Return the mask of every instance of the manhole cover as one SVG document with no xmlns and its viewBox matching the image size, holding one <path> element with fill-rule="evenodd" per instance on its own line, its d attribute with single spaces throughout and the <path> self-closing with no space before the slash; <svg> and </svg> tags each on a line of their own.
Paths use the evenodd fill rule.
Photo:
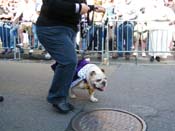
<svg viewBox="0 0 175 131">
<path fill-rule="evenodd" d="M 146 125 L 144 121 L 138 116 L 134 114 L 124 111 L 112 109 L 97 109 L 92 111 L 84 112 L 80 113 L 73 118 L 71 122 L 72 129 L 75 131 L 145 131 L 146 129 Z"/>
</svg>

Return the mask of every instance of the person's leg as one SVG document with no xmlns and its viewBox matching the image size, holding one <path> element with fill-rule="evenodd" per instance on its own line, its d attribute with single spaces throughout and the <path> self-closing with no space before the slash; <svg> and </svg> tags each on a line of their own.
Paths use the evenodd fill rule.
<svg viewBox="0 0 175 131">
<path fill-rule="evenodd" d="M 103 42 L 104 36 L 104 31 L 102 26 L 98 26 L 97 29 L 97 34 L 96 32 L 97 36 L 96 43 L 97 43 L 98 51 L 99 51 L 101 52 L 98 52 L 98 59 L 101 59 L 102 52 L 101 51 L 104 51 L 104 40 Z"/>
<path fill-rule="evenodd" d="M 16 30 L 15 26 L 11 28 L 10 31 L 10 48 L 14 48 L 15 44 L 14 46 L 15 34 L 15 28 Z"/>
<path fill-rule="evenodd" d="M 53 104 L 59 102 L 59 100 L 63 98 L 66 99 L 68 96 L 69 88 L 71 84 L 75 70 L 75 69 L 77 62 L 77 58 L 75 48 L 75 39 L 76 33 L 72 30 L 70 28 L 58 27 L 44 27 L 38 28 L 37 26 L 37 31 L 38 37 L 40 41 L 52 57 L 58 64 L 55 69 L 54 76 L 52 82 L 51 87 L 49 91 L 47 99 L 48 101 L 49 102 Z"/>
<path fill-rule="evenodd" d="M 124 54 L 129 55 L 130 55 L 131 51 L 130 53 L 131 49 L 131 48 L 133 44 L 133 25 L 130 23 L 126 23 L 128 24 L 124 25 L 124 35 L 125 41 L 126 51 L 129 51 Z"/>
<path fill-rule="evenodd" d="M 26 28 L 28 36 L 27 38 L 26 36 L 26 43 L 28 48 L 31 49 L 33 48 L 34 44 L 33 40 L 34 36 L 32 35 L 34 35 L 32 31 L 32 23 L 31 25 L 27 25 Z"/>
<path fill-rule="evenodd" d="M 96 29 L 97 31 L 96 25 L 92 25 L 90 28 L 88 33 L 89 37 L 89 41 L 88 50 L 94 50 L 94 48 L 97 44 L 96 39 Z"/>
<path fill-rule="evenodd" d="M 118 27 L 116 27 L 116 34 L 117 38 L 116 36 L 117 40 L 117 51 L 119 51 L 118 54 L 119 57 L 122 57 L 123 55 L 123 53 L 121 52 L 123 49 L 123 24 Z"/>
<path fill-rule="evenodd" d="M 12 45 L 11 47 L 10 38 L 10 33 L 11 25 L 8 24 L 6 25 L 4 31 L 5 29 L 5 41 L 7 48 L 8 49 L 7 54 L 10 53 L 12 53 L 12 51 L 14 47 Z"/>
<path fill-rule="evenodd" d="M 4 49 L 1 53 L 1 54 L 5 54 L 7 51 L 6 47 L 5 49 L 4 40 L 4 30 L 3 23 L 1 23 L 0 28 L 0 36 L 2 44 L 2 48 Z"/>
<path fill-rule="evenodd" d="M 3 28 L 2 26 L 2 44 L 4 49 L 5 49 L 3 53 L 2 51 L 2 54 L 6 54 L 8 52 L 10 40 L 10 35 L 9 30 L 10 30 L 8 25 L 7 24 L 4 24 Z"/>
<path fill-rule="evenodd" d="M 108 45 L 109 47 L 108 48 L 110 48 L 107 50 L 112 51 L 113 50 L 113 26 L 108 26 L 108 42 L 109 42 L 109 45 Z M 105 33 L 105 39 L 106 39 L 106 33 Z M 106 32 L 106 31 L 105 31 Z"/>
<path fill-rule="evenodd" d="M 34 24 L 32 24 L 32 28 L 33 38 L 34 39 L 33 42 L 34 44 L 33 45 L 35 49 L 38 48 L 38 41 L 39 43 L 36 31 L 36 25 Z"/>
<path fill-rule="evenodd" d="M 141 44 L 142 52 L 142 56 L 145 57 L 146 56 L 146 52 L 144 51 L 146 51 L 147 43 L 147 32 L 143 32 L 141 35 Z"/>
<path fill-rule="evenodd" d="M 24 47 L 23 38 L 24 40 L 23 33 L 24 29 L 23 31 L 24 27 L 25 26 L 21 23 L 19 26 L 18 30 L 19 38 L 19 43 L 18 44 L 23 47 Z"/>
</svg>

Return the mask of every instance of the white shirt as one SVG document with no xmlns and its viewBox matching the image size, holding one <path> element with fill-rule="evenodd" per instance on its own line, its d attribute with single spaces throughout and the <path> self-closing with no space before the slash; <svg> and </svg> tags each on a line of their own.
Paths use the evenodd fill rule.
<svg viewBox="0 0 175 131">
<path fill-rule="evenodd" d="M 27 4 L 25 0 L 21 0 L 19 3 L 18 7 L 17 8 L 17 12 L 14 19 L 15 20 L 19 17 L 20 17 L 22 13 L 22 21 L 31 21 L 32 16 L 35 12 L 35 4 L 32 0 L 28 0 Z"/>
<path fill-rule="evenodd" d="M 115 12 L 118 16 L 119 13 L 123 15 L 120 17 L 118 17 L 118 21 L 119 20 L 117 25 L 119 26 L 120 25 L 124 22 L 122 21 L 128 21 L 135 20 L 135 19 L 137 15 L 137 8 L 136 10 L 135 5 L 133 1 L 131 0 L 128 2 L 123 1 L 121 2 L 117 2 L 116 5 Z"/>
</svg>

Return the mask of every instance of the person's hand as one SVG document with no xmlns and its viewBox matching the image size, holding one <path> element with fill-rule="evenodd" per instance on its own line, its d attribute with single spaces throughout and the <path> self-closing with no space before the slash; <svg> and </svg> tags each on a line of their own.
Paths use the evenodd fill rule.
<svg viewBox="0 0 175 131">
<path fill-rule="evenodd" d="M 95 10 L 96 12 L 100 12 L 105 13 L 105 8 L 101 6 L 95 6 Z"/>
<path fill-rule="evenodd" d="M 80 14 L 84 14 L 88 12 L 90 10 L 89 6 L 83 3 L 81 3 L 81 9 Z"/>
</svg>

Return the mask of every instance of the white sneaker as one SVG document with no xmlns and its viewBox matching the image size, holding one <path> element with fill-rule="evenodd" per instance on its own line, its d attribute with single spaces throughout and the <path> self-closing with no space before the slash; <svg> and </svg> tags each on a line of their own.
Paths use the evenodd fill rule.
<svg viewBox="0 0 175 131">
<path fill-rule="evenodd" d="M 30 48 L 29 53 L 33 53 L 34 51 L 35 50 L 31 49 Z"/>
<path fill-rule="evenodd" d="M 22 47 L 23 45 L 23 43 L 19 43 L 16 45 Z"/>
<path fill-rule="evenodd" d="M 48 53 L 45 54 L 45 59 L 51 59 L 51 55 Z"/>
<path fill-rule="evenodd" d="M 138 56 L 138 52 L 136 50 L 133 52 L 133 56 Z"/>
<path fill-rule="evenodd" d="M 146 57 L 146 53 L 144 52 L 142 52 L 142 57 Z"/>
</svg>

